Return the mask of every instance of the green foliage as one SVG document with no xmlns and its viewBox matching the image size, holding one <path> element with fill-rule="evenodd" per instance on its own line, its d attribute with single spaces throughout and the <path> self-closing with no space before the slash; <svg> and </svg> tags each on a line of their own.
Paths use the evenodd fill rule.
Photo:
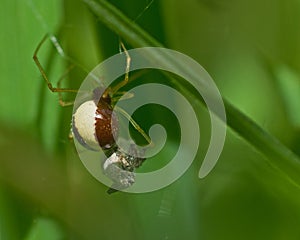
<svg viewBox="0 0 300 240">
<path fill-rule="evenodd" d="M 44 219 L 40 218 L 41 219 L 36 219 L 33 225 L 30 230 L 28 236 L 24 239 L 27 240 L 38 240 L 42 239 L 47 240 L 53 240 L 62 239 L 64 238 L 62 233 L 58 226 L 57 227 L 57 223 L 48 219 Z"/>
</svg>

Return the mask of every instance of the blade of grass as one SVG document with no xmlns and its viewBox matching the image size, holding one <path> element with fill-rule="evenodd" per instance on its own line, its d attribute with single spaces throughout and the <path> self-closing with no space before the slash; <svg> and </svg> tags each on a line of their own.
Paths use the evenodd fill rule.
<svg viewBox="0 0 300 240">
<path fill-rule="evenodd" d="M 300 188 L 300 159 L 288 148 L 281 143 L 275 138 L 227 101 L 223 99 L 226 110 L 227 120 L 227 124 L 237 133 L 241 136 L 259 151 L 265 155 L 268 162 L 270 164 L 275 168 L 283 173 L 286 179 Z M 91 10 L 98 18 L 102 22 L 109 28 L 124 39 L 134 47 L 143 47 L 147 46 L 156 47 L 163 47 L 163 45 L 153 38 L 137 25 L 120 12 L 119 10 L 105 0 L 82 0 L 88 5 Z M 152 55 L 149 51 L 149 58 L 164 64 L 172 65 L 183 69 L 190 75 L 194 75 L 194 78 L 197 78 L 187 65 L 162 54 L 160 55 Z M 194 97 L 195 105 L 203 104 L 203 100 L 189 90 L 189 88 L 175 78 L 169 79 L 181 92 L 187 96 Z"/>
</svg>

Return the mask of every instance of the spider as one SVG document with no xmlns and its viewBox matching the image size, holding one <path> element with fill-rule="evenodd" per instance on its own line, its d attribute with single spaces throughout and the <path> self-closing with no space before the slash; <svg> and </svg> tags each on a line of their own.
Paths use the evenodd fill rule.
<svg viewBox="0 0 300 240">
<path fill-rule="evenodd" d="M 123 110 L 115 106 L 116 102 L 114 96 L 118 94 L 120 89 L 128 83 L 129 79 L 129 75 L 131 58 L 123 43 L 120 40 L 120 45 L 126 57 L 126 61 L 125 76 L 123 80 L 115 86 L 106 88 L 100 87 L 94 88 L 92 99 L 84 101 L 76 108 L 72 117 L 71 126 L 71 131 L 72 135 L 81 145 L 87 149 L 96 151 L 102 149 L 107 157 L 103 164 L 103 168 L 104 174 L 108 176 L 113 182 L 112 187 L 106 192 L 111 193 L 129 187 L 134 183 L 134 175 L 133 171 L 140 166 L 146 159 L 140 156 L 144 153 L 135 154 L 137 151 L 132 143 L 128 153 L 116 145 L 115 137 L 118 137 L 119 127 L 119 122 L 117 117 L 113 111 L 114 107 L 129 120 L 132 125 L 146 140 L 150 144 L 152 144 L 150 138 L 134 120 Z M 38 52 L 48 37 L 46 34 L 38 45 L 34 52 L 33 57 L 34 61 L 38 68 L 50 91 L 58 93 L 59 97 L 59 102 L 61 106 L 68 106 L 73 104 L 73 102 L 65 102 L 62 97 L 62 93 L 66 92 L 77 93 L 78 90 L 60 87 L 62 78 L 59 79 L 56 88 L 50 82 L 38 58 Z M 61 49 L 58 42 L 54 36 L 49 36 L 57 49 Z"/>
</svg>

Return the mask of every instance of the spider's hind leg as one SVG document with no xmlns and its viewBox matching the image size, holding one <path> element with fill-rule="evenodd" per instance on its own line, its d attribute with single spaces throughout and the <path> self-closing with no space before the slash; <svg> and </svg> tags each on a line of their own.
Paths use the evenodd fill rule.
<svg viewBox="0 0 300 240">
<path fill-rule="evenodd" d="M 63 52 L 61 47 L 58 42 L 54 36 L 51 36 L 45 35 L 39 43 L 36 48 L 33 55 L 33 59 L 47 85 L 48 89 L 52 92 L 57 92 L 59 95 L 59 101 L 60 105 L 64 106 L 68 106 L 73 104 L 72 103 L 63 101 L 61 93 L 66 92 L 76 93 L 79 91 L 78 90 L 67 88 L 63 88 L 59 87 L 61 86 L 62 79 L 66 78 L 65 77 L 74 66 L 71 65 L 59 80 L 58 79 L 57 87 L 54 87 L 48 78 L 46 73 L 38 57 L 38 54 L 41 48 L 47 39 L 50 38 L 50 39 L 54 45 L 57 51 L 61 56 L 65 58 L 64 52 Z"/>
</svg>

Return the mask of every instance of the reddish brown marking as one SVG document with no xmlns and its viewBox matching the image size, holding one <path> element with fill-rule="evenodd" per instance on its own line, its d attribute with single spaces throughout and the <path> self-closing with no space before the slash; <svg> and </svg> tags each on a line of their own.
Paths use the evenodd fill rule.
<svg viewBox="0 0 300 240">
<path fill-rule="evenodd" d="M 111 148 L 114 144 L 115 143 L 114 136 L 118 137 L 117 136 L 118 132 L 118 121 L 117 117 L 114 113 L 113 115 L 113 110 L 111 105 L 107 103 L 107 99 L 100 98 L 100 99 L 97 105 L 96 116 L 95 131 L 97 139 L 101 148 L 107 149 Z"/>
</svg>

